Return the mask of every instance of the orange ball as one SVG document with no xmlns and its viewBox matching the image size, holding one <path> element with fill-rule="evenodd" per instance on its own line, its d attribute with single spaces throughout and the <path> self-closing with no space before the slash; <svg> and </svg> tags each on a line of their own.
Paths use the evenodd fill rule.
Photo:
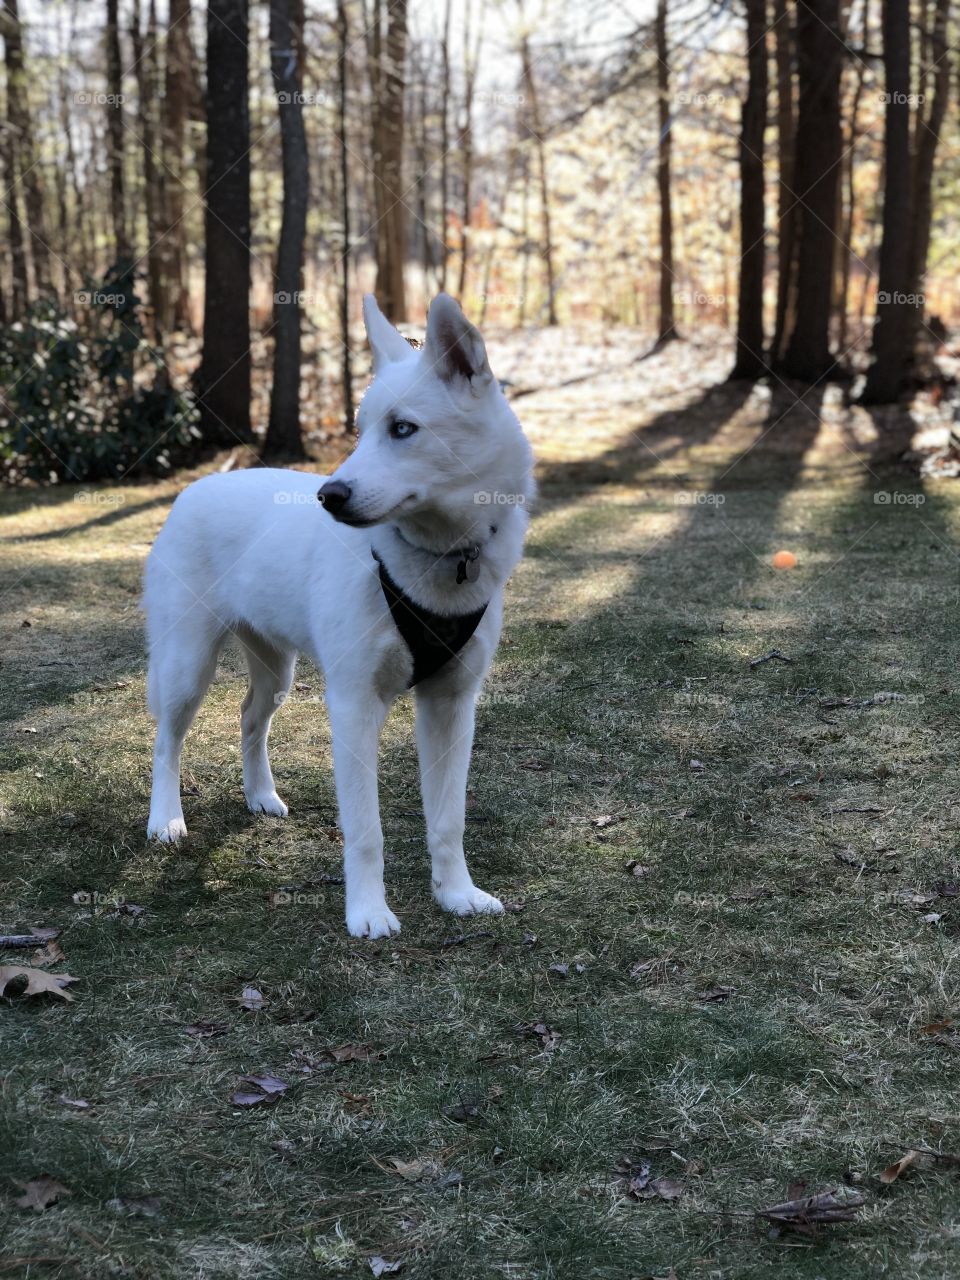
<svg viewBox="0 0 960 1280">
<path fill-rule="evenodd" d="M 773 555 L 772 560 L 773 567 L 780 569 L 786 569 L 795 567 L 797 560 L 796 556 L 792 552 L 785 550 L 780 550 Z"/>
</svg>

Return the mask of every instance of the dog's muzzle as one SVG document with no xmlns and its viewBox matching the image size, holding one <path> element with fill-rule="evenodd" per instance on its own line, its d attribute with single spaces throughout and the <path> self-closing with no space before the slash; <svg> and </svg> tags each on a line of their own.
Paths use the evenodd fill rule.
<svg viewBox="0 0 960 1280">
<path fill-rule="evenodd" d="M 336 480 L 329 480 L 319 490 L 317 496 L 319 501 L 334 518 L 339 518 L 340 514 L 351 496 L 352 490 L 346 483 Z"/>
</svg>

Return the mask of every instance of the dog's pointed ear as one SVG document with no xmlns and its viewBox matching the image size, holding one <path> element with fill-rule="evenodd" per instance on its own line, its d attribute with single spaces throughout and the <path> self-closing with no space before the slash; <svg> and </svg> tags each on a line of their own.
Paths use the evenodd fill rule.
<svg viewBox="0 0 960 1280">
<path fill-rule="evenodd" d="M 493 380 L 483 339 L 478 329 L 467 320 L 458 304 L 447 293 L 440 293 L 430 305 L 423 355 L 440 378 L 446 382 L 465 380 L 474 395 L 480 395 Z"/>
<path fill-rule="evenodd" d="M 373 357 L 373 365 L 375 374 L 385 363 L 397 362 L 410 356 L 414 349 L 382 313 L 373 294 L 365 294 L 363 301 L 363 315 L 367 334 Z"/>
</svg>

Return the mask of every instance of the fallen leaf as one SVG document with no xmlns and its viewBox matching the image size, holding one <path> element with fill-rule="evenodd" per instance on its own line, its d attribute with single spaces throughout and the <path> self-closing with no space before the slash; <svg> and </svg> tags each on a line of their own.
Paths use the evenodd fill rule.
<svg viewBox="0 0 960 1280">
<path fill-rule="evenodd" d="M 696 771 L 703 771 L 706 767 L 704 762 L 698 759 L 691 759 L 689 763 L 689 769 Z"/>
<path fill-rule="evenodd" d="M 953 1019 L 948 1018 L 944 1020 L 927 1024 L 920 1027 L 920 1034 L 927 1035 L 935 1035 L 953 1027 L 954 1023 Z"/>
<path fill-rule="evenodd" d="M 338 1064 L 353 1062 L 363 1062 L 374 1061 L 382 1057 L 385 1051 L 368 1044 L 345 1044 L 340 1046 L 324 1048 L 321 1052 L 321 1056 L 325 1055 Z"/>
<path fill-rule="evenodd" d="M 199 1039 L 216 1037 L 225 1034 L 228 1029 L 226 1024 L 202 1020 L 184 1027 L 185 1034 Z"/>
<path fill-rule="evenodd" d="M 942 917 L 941 913 L 932 912 L 924 915 L 922 918 L 923 923 L 936 925 L 941 921 Z"/>
<path fill-rule="evenodd" d="M 64 951 L 56 941 L 50 941 L 44 947 L 33 952 L 31 959 L 36 966 L 46 968 L 65 959 Z"/>
<path fill-rule="evenodd" d="M 602 829 L 610 826 L 616 823 L 620 820 L 618 816 L 614 815 L 601 815 L 590 819 L 591 823 L 595 828 Z"/>
<path fill-rule="evenodd" d="M 43 1211 L 62 1197 L 70 1196 L 72 1192 L 56 1179 L 44 1174 L 16 1184 L 23 1188 L 24 1194 L 15 1201 L 17 1207 L 23 1209 L 31 1209 L 37 1212 Z"/>
<path fill-rule="evenodd" d="M 649 865 L 643 864 L 636 859 L 630 859 L 625 865 L 625 870 L 635 878 L 644 878 L 650 874 L 653 868 Z"/>
<path fill-rule="evenodd" d="M 483 1103 L 482 1100 L 466 1100 L 443 1106 L 442 1114 L 454 1122 L 463 1124 L 481 1117 Z"/>
<path fill-rule="evenodd" d="M 275 1100 L 262 1092 L 236 1091 L 230 1094 L 229 1100 L 231 1104 L 237 1107 L 246 1108 L 258 1106 Z"/>
<path fill-rule="evenodd" d="M 901 1174 L 918 1163 L 921 1153 L 911 1149 L 906 1152 L 901 1158 L 885 1168 L 878 1177 L 881 1183 L 888 1185 L 897 1180 Z"/>
<path fill-rule="evenodd" d="M 30 996 L 46 993 L 52 994 L 71 1002 L 73 995 L 61 988 L 79 980 L 67 974 L 52 974 L 39 969 L 16 965 L 0 966 L 0 995 L 5 995 L 7 986 L 21 978 L 27 979 L 23 994 Z"/>
<path fill-rule="evenodd" d="M 243 989 L 241 996 L 242 1007 L 251 1011 L 259 1011 L 268 1003 L 262 993 L 256 988 L 252 986 L 248 986 Z"/>
<path fill-rule="evenodd" d="M 136 1216 L 150 1218 L 157 1218 L 161 1216 L 162 1204 L 158 1197 L 146 1195 L 137 1197 L 121 1196 L 112 1199 L 107 1202 L 107 1207 L 117 1213 L 124 1213 L 130 1216 Z"/>
<path fill-rule="evenodd" d="M 81 1099 L 72 1099 L 62 1095 L 56 1099 L 60 1104 L 66 1106 L 79 1110 L 87 1110 L 90 1106 L 89 1100 Z"/>
<path fill-rule="evenodd" d="M 407 1181 L 415 1182 L 427 1176 L 433 1176 L 438 1171 L 435 1162 L 423 1158 L 419 1158 L 409 1161 L 405 1161 L 397 1157 L 389 1157 L 385 1165 L 378 1166 L 389 1172 L 394 1173 Z"/>
<path fill-rule="evenodd" d="M 657 1197 L 666 1201 L 677 1199 L 683 1194 L 684 1184 L 668 1177 L 661 1177 L 652 1181 L 650 1185 L 652 1190 Z"/>
<path fill-rule="evenodd" d="M 534 1036 L 540 1039 L 546 1052 L 552 1052 L 560 1042 L 561 1034 L 555 1029 L 542 1022 L 522 1023 L 515 1026 L 514 1030 L 520 1034 Z"/>
<path fill-rule="evenodd" d="M 569 976 L 569 965 L 565 963 L 557 963 L 549 966 L 547 972 L 557 977 L 562 980 L 566 980 Z"/>
<path fill-rule="evenodd" d="M 736 993 L 736 988 L 725 986 L 716 986 L 696 994 L 696 999 L 703 1003 L 716 1003 L 725 1001 Z"/>
<path fill-rule="evenodd" d="M 368 1260 L 369 1265 L 372 1272 L 375 1277 L 397 1273 L 403 1268 L 403 1261 L 388 1261 L 381 1256 L 374 1256 Z"/>
<path fill-rule="evenodd" d="M 289 1084 L 281 1079 L 271 1074 L 255 1075 L 240 1076 L 240 1083 L 245 1084 L 252 1084 L 269 1096 L 279 1096 L 289 1088 Z"/>
<path fill-rule="evenodd" d="M 367 1111 L 369 1108 L 370 1100 L 369 1096 L 358 1094 L 343 1090 L 337 1090 L 338 1094 L 344 1101 L 344 1107 L 346 1111 L 357 1113 Z"/>
<path fill-rule="evenodd" d="M 840 1198 L 834 1190 L 792 1200 L 756 1211 L 756 1217 L 767 1218 L 776 1228 L 793 1230 L 805 1234 L 812 1234 L 816 1227 L 851 1221 L 865 1202 L 865 1197 L 858 1195 L 850 1195 Z"/>
</svg>

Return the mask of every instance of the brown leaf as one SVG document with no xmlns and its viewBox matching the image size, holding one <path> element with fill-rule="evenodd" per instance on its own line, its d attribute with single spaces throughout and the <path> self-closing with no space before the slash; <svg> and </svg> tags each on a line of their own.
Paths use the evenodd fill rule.
<svg viewBox="0 0 960 1280">
<path fill-rule="evenodd" d="M 514 1029 L 519 1034 L 538 1037 L 547 1052 L 551 1052 L 559 1045 L 562 1035 L 555 1029 L 542 1022 L 535 1023 L 525 1023 L 517 1024 Z"/>
<path fill-rule="evenodd" d="M 33 952 L 31 959 L 36 966 L 46 968 L 65 959 L 64 951 L 56 941 L 50 941 L 44 947 Z"/>
<path fill-rule="evenodd" d="M 15 965 L 0 966 L 0 995 L 5 995 L 7 986 L 21 978 L 26 978 L 26 985 L 23 994 L 30 996 L 46 993 L 57 996 L 68 1001 L 72 1001 L 72 994 L 62 989 L 68 984 L 79 980 L 67 974 L 50 974 L 41 969 Z"/>
<path fill-rule="evenodd" d="M 901 1174 L 918 1163 L 921 1153 L 911 1149 L 906 1152 L 901 1158 L 888 1166 L 880 1173 L 879 1178 L 881 1183 L 888 1185 L 897 1180 Z"/>
<path fill-rule="evenodd" d="M 644 878 L 651 874 L 653 868 L 640 862 L 636 859 L 630 859 L 625 865 L 625 870 L 635 878 Z"/>
<path fill-rule="evenodd" d="M 736 988 L 725 986 L 715 986 L 704 991 L 697 993 L 696 999 L 703 1003 L 717 1003 L 725 1001 L 736 993 Z"/>
<path fill-rule="evenodd" d="M 227 1024 L 219 1023 L 202 1019 L 183 1028 L 186 1034 L 199 1039 L 216 1037 L 225 1034 L 228 1029 Z"/>
<path fill-rule="evenodd" d="M 73 1099 L 69 1098 L 64 1095 L 60 1095 L 57 1100 L 60 1104 L 66 1106 L 79 1110 L 84 1110 L 89 1109 L 90 1105 L 89 1101 L 82 1099 Z"/>
<path fill-rule="evenodd" d="M 926 1024 L 920 1027 L 920 1034 L 925 1035 L 936 1035 L 953 1027 L 954 1023 L 953 1019 L 948 1018 L 941 1021 Z"/>
<path fill-rule="evenodd" d="M 365 1062 L 377 1060 L 383 1056 L 385 1051 L 368 1044 L 346 1044 L 338 1046 L 326 1048 L 320 1052 L 338 1064 L 353 1062 Z"/>
<path fill-rule="evenodd" d="M 43 1211 L 62 1197 L 70 1196 L 72 1192 L 64 1185 L 50 1176 L 43 1174 L 24 1182 L 16 1183 L 23 1188 L 24 1194 L 15 1201 L 17 1207 L 23 1209 L 31 1209 L 37 1212 Z"/>
<path fill-rule="evenodd" d="M 240 1076 L 240 1084 L 252 1084 L 269 1096 L 279 1096 L 289 1088 L 289 1084 L 281 1079 L 271 1074 L 255 1075 Z"/>
<path fill-rule="evenodd" d="M 810 1235 L 816 1227 L 852 1220 L 865 1202 L 864 1196 L 850 1195 L 840 1199 L 835 1190 L 791 1200 L 756 1211 L 756 1216 L 765 1218 L 779 1228 L 793 1230 Z"/>
<path fill-rule="evenodd" d="M 434 1177 L 437 1172 L 436 1162 L 421 1157 L 410 1161 L 404 1161 L 397 1157 L 389 1157 L 385 1165 L 377 1163 L 379 1167 L 390 1173 L 394 1173 L 406 1181 L 415 1182 L 427 1176 Z"/>
<path fill-rule="evenodd" d="M 388 1261 L 381 1256 L 373 1256 L 368 1261 L 369 1265 L 374 1277 L 398 1273 L 403 1268 L 403 1261 Z"/>
<path fill-rule="evenodd" d="M 237 1107 L 246 1108 L 257 1106 L 274 1101 L 271 1097 L 261 1092 L 241 1091 L 236 1091 L 230 1094 L 229 1100 L 231 1104 Z"/>
<path fill-rule="evenodd" d="M 252 1011 L 259 1011 L 268 1003 L 262 993 L 256 988 L 252 986 L 246 986 L 243 990 L 241 996 L 242 1008 Z"/>
<path fill-rule="evenodd" d="M 117 1213 L 123 1213 L 129 1216 L 152 1218 L 157 1218 L 161 1216 L 162 1204 L 159 1197 L 148 1195 L 144 1196 L 120 1196 L 107 1201 L 107 1207 Z"/>
<path fill-rule="evenodd" d="M 370 1098 L 366 1095 L 362 1095 L 343 1090 L 337 1090 L 338 1094 L 344 1101 L 344 1107 L 346 1111 L 358 1113 L 369 1110 Z"/>
</svg>

